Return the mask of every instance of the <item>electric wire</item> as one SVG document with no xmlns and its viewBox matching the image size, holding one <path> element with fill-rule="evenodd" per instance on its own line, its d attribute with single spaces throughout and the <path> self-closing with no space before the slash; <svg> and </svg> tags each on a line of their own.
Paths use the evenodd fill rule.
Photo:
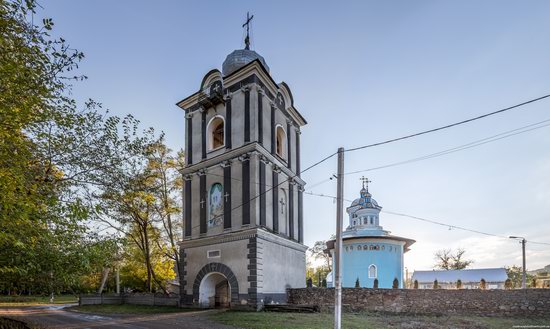
<svg viewBox="0 0 550 329">
<path fill-rule="evenodd" d="M 450 124 L 431 129 L 408 135 L 384 141 L 366 145 L 353 148 L 345 150 L 345 152 L 351 152 L 364 149 L 382 145 L 416 137 L 427 134 L 454 127 L 491 116 L 515 109 L 550 97 L 550 94 L 548 94 L 543 96 L 520 103 L 512 106 L 495 111 L 471 118 Z"/>
<path fill-rule="evenodd" d="M 393 215 L 398 216 L 405 217 L 425 222 L 441 226 L 443 227 L 455 229 L 488 236 L 496 237 L 509 240 L 510 238 L 506 236 L 495 234 L 467 228 L 451 224 L 447 224 L 443 222 L 433 220 L 416 216 L 385 210 L 381 210 L 382 212 Z M 320 197 L 328 198 L 336 200 L 336 197 L 334 196 L 322 194 L 318 194 L 310 192 L 304 192 L 304 194 Z M 550 243 L 527 240 L 529 243 L 545 245 L 550 245 Z M 343 199 L 348 202 L 352 202 L 353 200 Z"/>
</svg>

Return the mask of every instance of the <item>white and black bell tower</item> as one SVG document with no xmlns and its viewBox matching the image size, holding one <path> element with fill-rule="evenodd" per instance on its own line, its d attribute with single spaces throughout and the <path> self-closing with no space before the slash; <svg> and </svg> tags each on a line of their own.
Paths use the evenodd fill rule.
<svg viewBox="0 0 550 329">
<path fill-rule="evenodd" d="M 220 71 L 214 68 L 202 80 L 199 90 L 176 104 L 185 112 L 186 148 L 186 165 L 182 172 L 184 179 L 184 235 L 180 245 L 182 264 L 180 271 L 180 289 L 183 303 L 209 307 L 246 305 L 256 308 L 264 303 L 286 301 L 286 288 L 305 286 L 305 252 L 307 247 L 303 245 L 303 192 L 305 183 L 300 177 L 300 141 L 301 127 L 307 123 L 294 106 L 293 96 L 287 84 L 283 82 L 277 84 L 271 76 L 264 58 L 250 48 L 248 38 L 245 49 L 236 50 L 227 56 Z"/>
</svg>

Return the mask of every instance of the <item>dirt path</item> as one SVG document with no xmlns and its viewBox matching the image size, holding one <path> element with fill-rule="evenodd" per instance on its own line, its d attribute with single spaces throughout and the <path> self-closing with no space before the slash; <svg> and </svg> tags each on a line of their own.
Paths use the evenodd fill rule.
<svg viewBox="0 0 550 329">
<path fill-rule="evenodd" d="M 71 329 L 102 328 L 123 328 L 127 329 L 164 328 L 174 329 L 178 328 L 201 329 L 236 329 L 235 327 L 227 326 L 207 320 L 207 315 L 219 311 L 215 310 L 175 313 L 156 314 L 146 315 L 100 315 L 70 311 L 65 308 L 74 304 L 67 304 L 65 305 L 25 306 L 17 307 L 4 307 L 0 306 L 0 316 L 21 320 L 30 323 L 46 328 L 64 328 Z"/>
</svg>

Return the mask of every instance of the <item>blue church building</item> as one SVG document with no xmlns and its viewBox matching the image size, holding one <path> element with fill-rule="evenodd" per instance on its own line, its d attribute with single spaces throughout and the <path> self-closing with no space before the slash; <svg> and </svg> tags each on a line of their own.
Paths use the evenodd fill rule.
<svg viewBox="0 0 550 329">
<path fill-rule="evenodd" d="M 379 288 L 392 288 L 394 280 L 397 279 L 399 288 L 403 288 L 404 274 L 404 255 L 415 241 L 411 239 L 391 235 L 389 231 L 385 231 L 380 224 L 380 212 L 382 208 L 372 197 L 368 190 L 368 180 L 363 178 L 363 185 L 359 198 L 355 199 L 346 210 L 349 216 L 349 225 L 342 234 L 343 243 L 342 258 L 342 287 L 355 287 L 358 279 L 360 287 L 373 288 L 377 279 Z M 327 251 L 334 260 L 334 250 L 335 240 L 327 241 Z M 333 271 L 327 276 L 327 284 L 330 288 L 334 282 Z"/>
</svg>

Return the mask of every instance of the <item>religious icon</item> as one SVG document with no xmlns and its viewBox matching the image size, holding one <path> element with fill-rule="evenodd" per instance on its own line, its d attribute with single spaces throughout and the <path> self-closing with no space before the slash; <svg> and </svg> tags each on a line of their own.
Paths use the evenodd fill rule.
<svg viewBox="0 0 550 329">
<path fill-rule="evenodd" d="M 208 223 L 208 227 L 212 227 L 220 225 L 223 222 L 222 218 L 223 214 L 223 187 L 220 183 L 216 183 L 212 185 L 210 190 L 209 201 L 209 205 L 210 217 Z"/>
</svg>

